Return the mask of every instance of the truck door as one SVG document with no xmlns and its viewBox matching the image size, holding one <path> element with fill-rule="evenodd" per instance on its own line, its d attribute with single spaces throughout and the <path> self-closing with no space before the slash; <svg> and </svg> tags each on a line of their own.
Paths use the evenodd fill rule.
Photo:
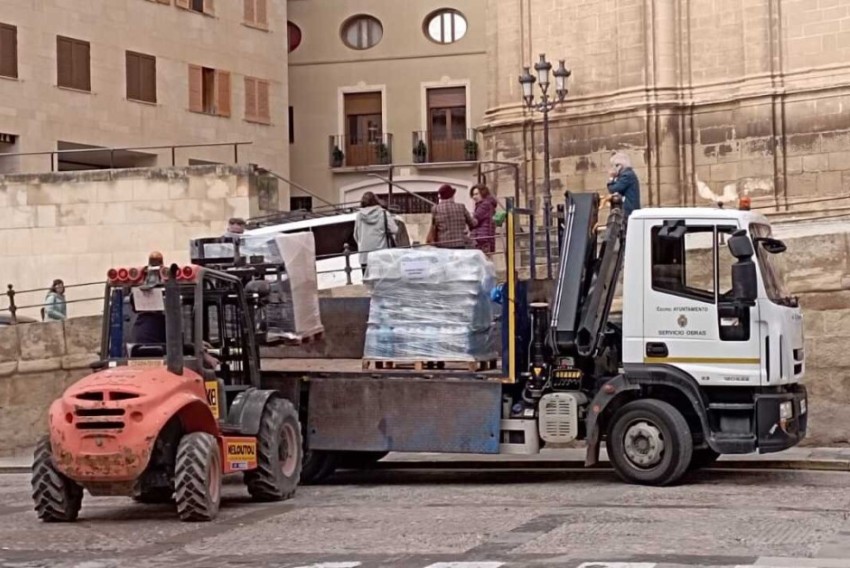
<svg viewBox="0 0 850 568">
<path fill-rule="evenodd" d="M 737 305 L 732 300 L 731 267 L 735 262 L 725 242 L 738 227 L 731 221 L 659 221 L 645 224 L 645 241 L 650 244 L 650 270 L 645 270 L 644 363 L 672 365 L 683 370 L 704 386 L 760 385 L 761 377 L 758 308 Z"/>
</svg>

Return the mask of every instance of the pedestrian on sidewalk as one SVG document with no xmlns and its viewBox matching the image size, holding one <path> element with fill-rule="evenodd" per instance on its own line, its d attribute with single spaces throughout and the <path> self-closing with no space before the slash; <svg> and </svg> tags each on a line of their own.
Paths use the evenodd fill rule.
<svg viewBox="0 0 850 568">
<path fill-rule="evenodd" d="M 455 189 L 448 184 L 444 184 L 438 190 L 439 203 L 432 208 L 432 222 L 426 242 L 440 248 L 461 249 L 469 248 L 469 236 L 468 231 L 476 228 L 476 222 L 464 205 L 454 201 Z"/>
<path fill-rule="evenodd" d="M 489 256 L 495 252 L 495 230 L 494 217 L 498 204 L 497 200 L 492 196 L 487 186 L 483 184 L 475 184 L 470 190 L 470 196 L 475 204 L 473 216 L 477 226 L 472 231 L 472 235 L 475 247 Z"/>
<path fill-rule="evenodd" d="M 59 279 L 55 279 L 52 284 L 45 298 L 44 305 L 41 311 L 43 321 L 61 321 L 67 319 L 67 306 L 65 296 L 65 288 L 63 280 Z"/>
<path fill-rule="evenodd" d="M 386 211 L 377 197 L 373 192 L 366 192 L 361 199 L 361 207 L 358 211 L 355 219 L 354 236 L 359 252 L 359 259 L 362 271 L 365 277 L 367 267 L 368 253 L 372 251 L 395 247 L 395 238 L 399 230 L 398 225 L 392 216 Z"/>
</svg>

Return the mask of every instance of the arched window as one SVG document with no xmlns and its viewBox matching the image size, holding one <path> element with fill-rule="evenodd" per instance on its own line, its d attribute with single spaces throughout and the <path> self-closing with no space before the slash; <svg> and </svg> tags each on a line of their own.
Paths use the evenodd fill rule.
<svg viewBox="0 0 850 568">
<path fill-rule="evenodd" d="M 382 25 L 379 20 L 371 16 L 365 15 L 358 15 L 350 18 L 343 24 L 341 33 L 343 42 L 350 48 L 361 50 L 373 47 L 381 41 L 383 33 Z"/>
<path fill-rule="evenodd" d="M 287 22 L 288 47 L 288 51 L 291 52 L 295 50 L 300 44 L 302 39 L 302 33 L 300 28 L 296 25 L 291 22 Z"/>
<path fill-rule="evenodd" d="M 453 9 L 442 9 L 432 13 L 425 19 L 424 26 L 424 31 L 427 37 L 436 43 L 445 44 L 449 44 L 458 41 L 464 37 L 467 31 L 468 26 L 467 21 L 461 12 Z"/>
</svg>

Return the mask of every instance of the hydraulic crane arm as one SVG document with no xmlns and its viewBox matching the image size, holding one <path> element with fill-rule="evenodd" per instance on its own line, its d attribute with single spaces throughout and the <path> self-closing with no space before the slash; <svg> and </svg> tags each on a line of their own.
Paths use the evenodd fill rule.
<svg viewBox="0 0 850 568">
<path fill-rule="evenodd" d="M 595 230 L 598 221 L 599 197 L 594 193 L 584 194 L 567 194 L 567 203 L 563 245 L 561 252 L 558 280 L 553 306 L 551 327 L 553 339 L 559 351 L 584 356 L 593 356 L 598 348 L 608 320 L 618 278 L 622 267 L 625 230 L 624 218 L 620 204 L 613 202 L 602 243 L 597 250 L 597 236 Z"/>
</svg>

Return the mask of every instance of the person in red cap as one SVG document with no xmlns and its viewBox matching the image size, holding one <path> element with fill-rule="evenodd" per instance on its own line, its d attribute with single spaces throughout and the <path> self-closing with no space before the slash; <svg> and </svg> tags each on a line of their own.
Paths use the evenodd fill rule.
<svg viewBox="0 0 850 568">
<path fill-rule="evenodd" d="M 432 223 L 427 242 L 438 247 L 460 249 L 468 247 L 469 239 L 468 231 L 476 228 L 476 222 L 464 205 L 454 201 L 455 189 L 447 184 L 443 184 L 438 190 L 439 202 L 432 210 Z"/>
</svg>

